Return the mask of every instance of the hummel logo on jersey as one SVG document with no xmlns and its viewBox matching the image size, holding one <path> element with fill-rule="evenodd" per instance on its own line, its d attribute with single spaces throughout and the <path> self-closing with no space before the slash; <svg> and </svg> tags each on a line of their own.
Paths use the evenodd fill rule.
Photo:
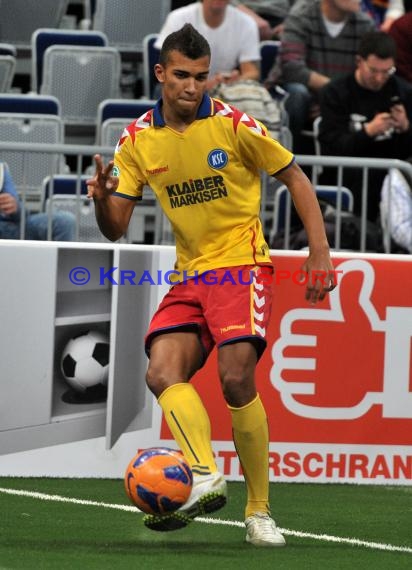
<svg viewBox="0 0 412 570">
<path fill-rule="evenodd" d="M 163 173 L 169 171 L 169 166 L 167 165 L 165 166 L 164 166 L 152 169 L 146 169 L 146 173 L 149 175 L 154 175 Z"/>
</svg>

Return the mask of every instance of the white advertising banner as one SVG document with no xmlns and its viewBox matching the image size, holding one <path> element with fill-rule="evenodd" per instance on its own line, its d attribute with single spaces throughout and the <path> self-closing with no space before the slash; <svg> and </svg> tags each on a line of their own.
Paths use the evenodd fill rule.
<svg viewBox="0 0 412 570">
<path fill-rule="evenodd" d="M 268 347 L 258 365 L 256 379 L 259 392 L 268 414 L 270 437 L 270 481 L 299 482 L 381 484 L 412 485 L 412 257 L 396 255 L 333 254 L 338 286 L 323 302 L 310 306 L 306 300 L 300 269 L 306 252 L 273 252 L 275 271 L 272 280 L 274 295 L 273 309 L 267 333 Z M 110 451 L 105 449 L 104 438 L 76 442 L 1 456 L 0 475 L 31 475 L 121 477 L 127 464 L 137 449 L 160 445 L 174 447 L 174 442 L 155 402 L 150 428 L 125 433 Z M 211 419 L 213 444 L 219 467 L 229 480 L 241 479 L 241 471 L 232 441 L 230 416 L 220 390 L 215 351 L 192 381 L 205 403 Z M 160 271 L 171 269 L 166 255 L 159 263 Z"/>
</svg>

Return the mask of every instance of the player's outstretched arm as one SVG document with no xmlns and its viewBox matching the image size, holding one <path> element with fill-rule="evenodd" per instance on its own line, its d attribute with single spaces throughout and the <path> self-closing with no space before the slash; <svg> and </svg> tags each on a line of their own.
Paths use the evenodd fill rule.
<svg viewBox="0 0 412 570">
<path fill-rule="evenodd" d="M 313 303 L 324 298 L 326 294 L 335 287 L 335 274 L 330 255 L 329 245 L 327 239 L 323 220 L 315 192 L 308 178 L 297 164 L 293 162 L 291 166 L 276 176 L 280 181 L 288 187 L 297 211 L 305 228 L 309 245 L 309 255 L 301 269 L 309 276 L 306 292 L 306 299 Z"/>
<path fill-rule="evenodd" d="M 95 155 L 94 158 L 96 166 L 95 176 L 87 181 L 88 197 L 94 199 L 96 219 L 101 231 L 106 238 L 112 241 L 116 241 L 126 232 L 134 206 L 134 202 L 117 196 L 112 196 L 118 186 L 118 178 L 112 175 L 113 161 L 110 161 L 105 167 L 101 155 Z"/>
</svg>

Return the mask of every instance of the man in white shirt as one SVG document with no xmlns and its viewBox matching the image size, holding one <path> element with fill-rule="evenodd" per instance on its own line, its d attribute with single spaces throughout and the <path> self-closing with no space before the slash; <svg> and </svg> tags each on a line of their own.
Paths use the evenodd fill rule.
<svg viewBox="0 0 412 570">
<path fill-rule="evenodd" d="M 203 0 L 175 10 L 170 12 L 159 34 L 155 47 L 160 49 L 166 36 L 182 27 L 186 23 L 192 24 L 209 42 L 211 49 L 211 60 L 210 73 L 207 87 L 209 91 L 213 89 L 220 83 L 233 83 L 238 80 L 252 79 L 258 81 L 260 72 L 259 68 L 260 56 L 258 27 L 253 18 L 230 5 L 230 0 Z"/>
<path fill-rule="evenodd" d="M 293 0 L 232 0 L 233 5 L 245 13 L 250 15 L 257 23 L 259 30 L 260 38 L 262 41 L 266 40 L 277 39 L 283 31 L 283 21 L 287 16 Z"/>
</svg>

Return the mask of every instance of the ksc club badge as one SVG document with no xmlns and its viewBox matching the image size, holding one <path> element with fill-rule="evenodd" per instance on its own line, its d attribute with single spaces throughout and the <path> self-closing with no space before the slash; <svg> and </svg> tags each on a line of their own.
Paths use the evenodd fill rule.
<svg viewBox="0 0 412 570">
<path fill-rule="evenodd" d="M 220 170 L 226 166 L 228 162 L 228 155 L 224 150 L 220 149 L 214 149 L 209 153 L 208 158 L 208 163 L 211 168 Z"/>
</svg>

